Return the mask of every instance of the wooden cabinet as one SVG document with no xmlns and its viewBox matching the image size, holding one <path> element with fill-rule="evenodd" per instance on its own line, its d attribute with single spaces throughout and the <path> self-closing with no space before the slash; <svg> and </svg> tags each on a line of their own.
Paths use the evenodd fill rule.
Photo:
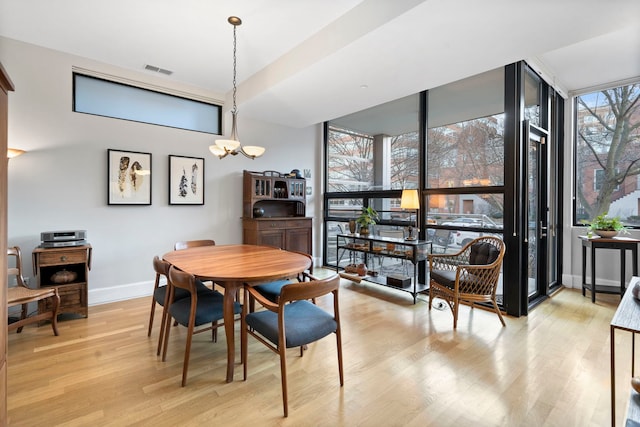
<svg viewBox="0 0 640 427">
<path fill-rule="evenodd" d="M 312 219 L 305 217 L 306 211 L 306 180 L 292 177 L 273 171 L 256 172 L 244 171 L 243 178 L 243 242 L 247 244 L 265 245 L 312 254 Z"/>
<path fill-rule="evenodd" d="M 91 267 L 91 257 L 92 249 L 90 245 L 84 245 L 75 247 L 51 248 L 36 248 L 33 252 L 33 268 L 40 287 L 57 287 L 60 297 L 59 314 L 66 313 L 73 313 L 88 317 L 88 273 Z M 54 283 L 53 275 L 62 271 L 68 271 L 76 278 L 68 283 Z M 39 302 L 39 312 L 45 312 L 49 307 L 50 301 L 44 300 Z"/>
<path fill-rule="evenodd" d="M 288 250 L 312 254 L 312 218 L 300 218 L 296 219 L 284 218 L 243 218 L 243 239 L 244 243 L 277 247 Z"/>
</svg>

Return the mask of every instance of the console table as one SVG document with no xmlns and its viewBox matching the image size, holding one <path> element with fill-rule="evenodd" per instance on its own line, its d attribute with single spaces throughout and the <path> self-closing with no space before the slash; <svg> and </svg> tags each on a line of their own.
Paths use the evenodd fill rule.
<svg viewBox="0 0 640 427">
<path fill-rule="evenodd" d="M 363 280 L 407 292 L 413 295 L 414 305 L 417 301 L 417 294 L 428 290 L 428 285 L 418 283 L 417 267 L 418 263 L 427 259 L 427 255 L 431 252 L 432 241 L 420 240 L 409 240 L 398 238 L 353 234 L 339 234 L 336 236 L 337 256 L 336 272 L 339 272 L 341 259 L 347 251 L 351 253 L 361 253 L 365 255 L 365 262 L 367 256 L 376 256 L 406 260 L 411 262 L 413 266 L 413 276 L 408 287 L 399 286 L 388 283 L 386 276 L 378 275 L 370 275 L 362 276 L 341 274 L 342 277 L 358 281 Z"/>
<path fill-rule="evenodd" d="M 631 291 L 625 293 L 616 311 L 610 324 L 610 353 L 611 375 L 611 426 L 615 427 L 615 343 L 614 341 L 616 329 L 627 331 L 632 333 L 631 356 L 631 379 L 634 375 L 635 367 L 635 334 L 640 332 L 640 302 L 633 297 Z M 630 396 L 627 413 L 627 418 L 639 422 L 640 420 L 640 395 L 632 389 L 629 381 Z M 631 290 L 636 282 L 640 282 L 640 277 L 633 277 L 628 285 Z"/>
<path fill-rule="evenodd" d="M 638 249 L 639 239 L 624 237 L 616 237 L 610 238 L 579 236 L 582 241 L 582 295 L 585 296 L 585 288 L 591 291 L 592 302 L 595 302 L 595 296 L 596 292 L 623 295 L 625 290 L 625 275 L 626 267 L 625 250 L 632 250 L 632 260 L 633 276 L 638 276 Z M 596 249 L 618 249 L 620 252 L 620 287 L 596 285 Z M 590 247 L 591 257 L 591 284 L 586 284 L 586 249 Z"/>
</svg>

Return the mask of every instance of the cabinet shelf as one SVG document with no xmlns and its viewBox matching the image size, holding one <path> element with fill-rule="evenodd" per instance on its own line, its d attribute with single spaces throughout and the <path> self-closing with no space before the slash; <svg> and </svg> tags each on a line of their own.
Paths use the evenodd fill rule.
<svg viewBox="0 0 640 427">
<path fill-rule="evenodd" d="M 418 294 L 429 289 L 425 284 L 418 283 L 417 270 L 417 265 L 426 260 L 431 249 L 432 241 L 407 240 L 389 237 L 365 236 L 346 234 L 338 234 L 336 238 L 336 244 L 338 256 L 336 270 L 343 277 L 358 282 L 362 280 L 411 293 L 416 304 Z M 365 257 L 372 256 L 399 259 L 408 261 L 413 264 L 413 275 L 410 286 L 397 286 L 387 282 L 387 276 L 381 275 L 373 276 L 369 275 L 361 276 L 340 272 L 340 261 L 346 252 L 364 254 Z"/>
</svg>

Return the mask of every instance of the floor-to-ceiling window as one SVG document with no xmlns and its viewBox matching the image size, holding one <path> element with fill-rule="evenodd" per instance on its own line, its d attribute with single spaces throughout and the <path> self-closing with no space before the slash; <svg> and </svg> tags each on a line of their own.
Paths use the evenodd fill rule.
<svg viewBox="0 0 640 427">
<path fill-rule="evenodd" d="M 534 301 L 548 294 L 550 277 L 556 284 L 561 266 L 556 260 L 561 243 L 560 238 L 548 239 L 548 229 L 558 226 L 558 200 L 561 190 L 560 184 L 547 180 L 544 175 L 557 169 L 557 152 L 561 142 L 562 116 L 557 114 L 559 96 L 523 63 L 517 63 L 327 122 L 325 127 L 326 143 L 326 184 L 324 222 L 324 264 L 336 266 L 336 234 L 347 229 L 347 221 L 356 216 L 362 206 L 372 206 L 382 214 L 377 229 L 400 229 L 416 222 L 421 224 L 420 236 L 433 242 L 434 250 L 454 253 L 474 238 L 488 234 L 504 238 L 508 251 L 498 291 L 500 305 L 511 315 L 523 315 Z M 399 205 L 402 188 L 418 188 L 421 196 L 420 214 L 416 221 L 415 213 L 402 210 Z M 545 145 L 543 149 L 531 142 L 532 138 Z"/>
</svg>

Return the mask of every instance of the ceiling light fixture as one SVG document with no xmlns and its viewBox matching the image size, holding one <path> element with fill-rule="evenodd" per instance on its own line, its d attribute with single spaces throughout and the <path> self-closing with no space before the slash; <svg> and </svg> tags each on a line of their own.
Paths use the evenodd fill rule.
<svg viewBox="0 0 640 427">
<path fill-rule="evenodd" d="M 236 81 L 236 28 L 243 23 L 239 17 L 231 16 L 227 20 L 233 27 L 233 108 L 231 111 L 232 119 L 231 134 L 229 139 L 217 139 L 214 145 L 209 146 L 210 151 L 221 159 L 230 154 L 234 156 L 240 153 L 249 158 L 254 159 L 261 156 L 265 151 L 265 147 L 253 146 L 247 146 L 243 147 L 238 139 L 237 130 Z"/>
</svg>

